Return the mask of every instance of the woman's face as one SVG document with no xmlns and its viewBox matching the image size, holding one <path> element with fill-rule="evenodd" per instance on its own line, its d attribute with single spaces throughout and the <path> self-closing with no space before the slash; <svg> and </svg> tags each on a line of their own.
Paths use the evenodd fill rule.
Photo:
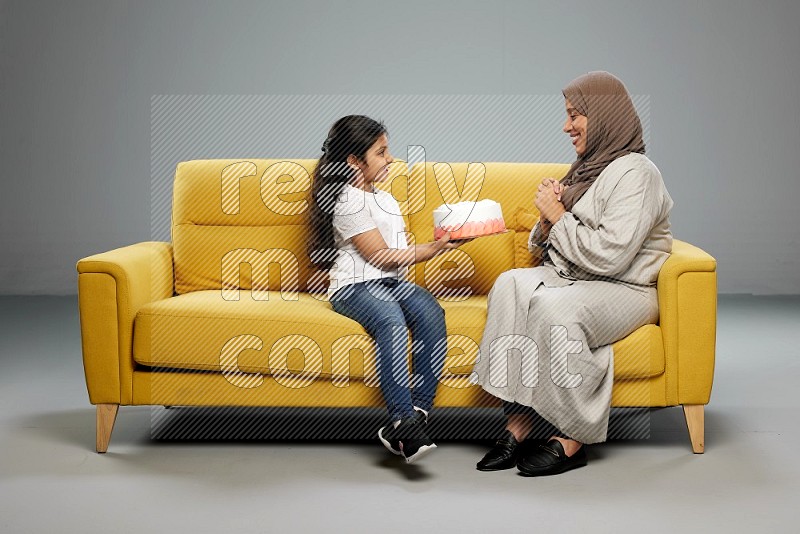
<svg viewBox="0 0 800 534">
<path fill-rule="evenodd" d="M 569 100 L 565 100 L 567 118 L 562 130 L 570 136 L 578 156 L 582 156 L 586 152 L 587 140 L 587 130 L 588 118 L 577 111 L 572 105 Z"/>
<path fill-rule="evenodd" d="M 386 179 L 388 175 L 388 166 L 394 161 L 389 151 L 388 144 L 388 138 L 386 134 L 382 134 L 371 147 L 367 150 L 363 161 L 358 161 L 357 165 L 363 175 L 365 183 L 380 182 Z"/>
</svg>

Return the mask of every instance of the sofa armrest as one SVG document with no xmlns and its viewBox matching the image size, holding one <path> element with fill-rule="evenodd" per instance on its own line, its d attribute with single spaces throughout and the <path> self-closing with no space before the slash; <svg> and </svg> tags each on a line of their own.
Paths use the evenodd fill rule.
<svg viewBox="0 0 800 534">
<path fill-rule="evenodd" d="M 79 308 L 84 368 L 90 400 L 93 404 L 109 403 L 116 404 L 128 404 L 132 397 L 132 377 L 133 369 L 132 344 L 133 322 L 138 309 L 144 304 L 172 296 L 174 284 L 172 250 L 170 243 L 156 242 L 145 242 L 80 259 L 77 264 Z"/>
<path fill-rule="evenodd" d="M 686 404 L 708 404 L 713 380 L 715 356 L 717 305 L 717 289 L 716 260 L 702 249 L 682 241 L 674 240 L 672 253 L 660 270 L 657 285 L 660 314 L 660 324 L 664 341 L 666 385 L 666 400 L 669 405 Z"/>
</svg>

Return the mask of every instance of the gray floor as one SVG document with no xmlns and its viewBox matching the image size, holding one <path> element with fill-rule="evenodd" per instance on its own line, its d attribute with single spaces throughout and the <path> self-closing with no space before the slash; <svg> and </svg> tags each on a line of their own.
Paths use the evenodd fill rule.
<svg viewBox="0 0 800 534">
<path fill-rule="evenodd" d="M 560 476 L 543 479 L 526 479 L 511 472 L 479 473 L 473 465 L 486 449 L 481 441 L 446 441 L 418 466 L 407 467 L 372 441 L 307 442 L 300 440 L 152 440 L 150 431 L 153 414 L 150 407 L 121 408 L 108 454 L 94 453 L 94 411 L 85 394 L 75 298 L 28 297 L 0 299 L 0 403 L 0 444 L 4 453 L 0 471 L 0 532 L 410 532 L 564 531 L 757 532 L 794 530 L 800 468 L 794 448 L 800 435 L 798 422 L 800 365 L 795 337 L 800 329 L 800 297 L 721 296 L 720 303 L 715 386 L 706 414 L 706 454 L 693 456 L 680 409 L 653 410 L 649 440 L 617 440 L 589 448 L 589 466 Z"/>
</svg>

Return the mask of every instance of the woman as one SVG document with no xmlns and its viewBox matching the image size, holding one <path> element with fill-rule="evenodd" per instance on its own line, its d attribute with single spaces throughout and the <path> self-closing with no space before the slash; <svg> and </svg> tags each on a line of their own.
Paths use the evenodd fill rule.
<svg viewBox="0 0 800 534">
<path fill-rule="evenodd" d="M 473 380 L 502 401 L 508 424 L 504 435 L 477 465 L 478 470 L 491 471 L 516 467 L 526 476 L 552 475 L 587 464 L 585 445 L 606 440 L 613 379 L 612 344 L 641 326 L 658 321 L 656 281 L 660 267 L 670 254 L 672 243 L 669 215 L 673 202 L 655 165 L 645 156 L 641 123 L 624 84 L 613 75 L 600 71 L 580 76 L 563 90 L 567 117 L 563 130 L 570 136 L 578 157 L 561 181 L 546 179 L 540 185 L 534 202 L 542 217 L 529 236 L 529 250 L 541 260 L 538 267 L 509 270 L 498 277 L 488 297 L 488 316 Z M 523 448 L 521 443 L 534 434 L 544 435 L 545 440 L 528 439 Z"/>
</svg>

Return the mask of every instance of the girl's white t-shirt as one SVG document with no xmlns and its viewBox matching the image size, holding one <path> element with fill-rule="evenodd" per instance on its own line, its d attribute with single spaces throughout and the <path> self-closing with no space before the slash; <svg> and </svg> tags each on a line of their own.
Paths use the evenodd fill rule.
<svg viewBox="0 0 800 534">
<path fill-rule="evenodd" d="M 334 206 L 333 221 L 334 241 L 336 249 L 335 263 L 330 270 L 330 283 L 327 294 L 329 298 L 337 290 L 346 285 L 374 279 L 391 278 L 405 279 L 408 273 L 408 267 L 402 267 L 384 271 L 371 264 L 362 256 L 354 245 L 351 238 L 356 235 L 377 228 L 387 244 L 390 248 L 401 249 L 408 248 L 405 223 L 396 199 L 386 191 L 375 189 L 374 194 L 346 183 Z"/>
</svg>

